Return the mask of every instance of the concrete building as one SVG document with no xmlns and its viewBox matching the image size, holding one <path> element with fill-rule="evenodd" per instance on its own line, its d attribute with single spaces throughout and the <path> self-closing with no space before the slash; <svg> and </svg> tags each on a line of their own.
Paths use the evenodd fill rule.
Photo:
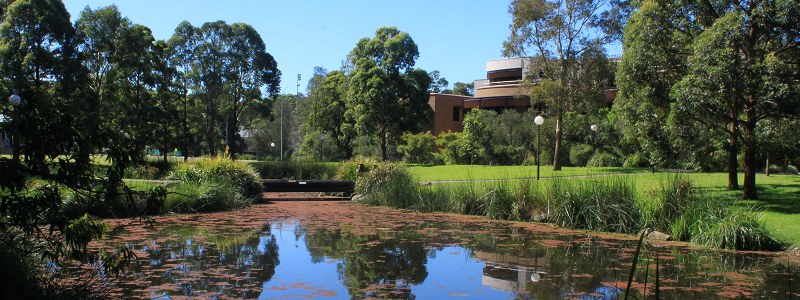
<svg viewBox="0 0 800 300">
<path fill-rule="evenodd" d="M 547 108 L 540 103 L 531 103 L 530 98 L 522 88 L 522 83 L 529 75 L 527 71 L 531 60 L 527 57 L 490 60 L 486 64 L 486 79 L 474 80 L 474 96 L 464 96 L 441 94 L 430 94 L 429 103 L 435 113 L 433 128 L 433 133 L 436 137 L 443 132 L 461 132 L 463 128 L 463 115 L 472 109 L 490 109 L 499 112 L 504 110 L 513 109 L 523 113 L 532 107 L 541 112 Z M 610 89 L 605 92 L 607 102 L 606 107 L 610 108 L 616 96 L 616 89 Z"/>
</svg>

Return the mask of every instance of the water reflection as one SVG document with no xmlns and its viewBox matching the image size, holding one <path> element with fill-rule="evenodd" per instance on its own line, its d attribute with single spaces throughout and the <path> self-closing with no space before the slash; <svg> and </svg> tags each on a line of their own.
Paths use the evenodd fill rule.
<svg viewBox="0 0 800 300">
<path fill-rule="evenodd" d="M 120 281 L 131 299 L 175 299 L 179 296 L 198 296 L 218 298 L 311 298 L 321 296 L 357 299 L 426 299 L 450 296 L 472 296 L 480 298 L 559 299 L 618 299 L 627 280 L 635 245 L 633 240 L 557 230 L 553 228 L 485 221 L 481 219 L 422 214 L 336 203 L 314 204 L 295 203 L 258 206 L 243 212 L 171 217 L 162 218 L 150 225 L 131 220 L 116 222 L 107 246 L 127 244 L 140 256 L 136 272 Z M 685 245 L 652 243 L 645 246 L 635 277 L 636 296 L 653 295 L 657 267 L 661 299 L 730 298 L 758 298 L 785 299 L 798 293 L 797 261 L 767 253 L 743 253 L 697 249 Z"/>
</svg>

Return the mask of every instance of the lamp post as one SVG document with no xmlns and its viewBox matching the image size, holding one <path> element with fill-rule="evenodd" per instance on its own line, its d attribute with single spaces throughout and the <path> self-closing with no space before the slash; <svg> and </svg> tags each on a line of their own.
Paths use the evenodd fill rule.
<svg viewBox="0 0 800 300">
<path fill-rule="evenodd" d="M 14 134 L 12 138 L 13 140 L 12 159 L 15 161 L 19 160 L 19 146 L 18 117 L 19 113 L 17 112 L 17 108 L 21 103 L 21 96 L 14 94 L 9 97 L 9 101 L 11 105 L 15 107 L 14 112 L 13 118 L 14 124 Z"/>
<path fill-rule="evenodd" d="M 541 126 L 544 122 L 544 118 L 541 116 L 537 116 L 534 120 L 534 122 L 537 126 L 537 152 L 536 156 L 537 166 L 537 180 L 541 179 L 540 178 L 540 130 Z"/>
<path fill-rule="evenodd" d="M 597 138 L 598 126 L 593 124 L 593 125 L 590 126 L 590 128 L 593 132 L 594 136 L 593 141 L 593 147 L 596 148 L 597 146 Z M 592 149 L 595 150 L 597 149 Z"/>
<path fill-rule="evenodd" d="M 296 92 L 295 97 L 296 109 L 295 107 L 296 115 L 296 126 L 298 129 L 299 131 L 299 96 L 298 98 L 299 93 L 299 89 L 301 78 L 301 74 L 298 74 L 297 77 Z"/>
<path fill-rule="evenodd" d="M 281 138 L 280 146 L 281 154 L 280 152 L 281 162 L 283 159 L 283 147 L 284 143 L 283 134 L 283 122 L 284 104 L 284 100 L 285 96 L 284 92 L 287 87 L 284 87 L 281 91 L 281 130 L 280 134 Z"/>
</svg>

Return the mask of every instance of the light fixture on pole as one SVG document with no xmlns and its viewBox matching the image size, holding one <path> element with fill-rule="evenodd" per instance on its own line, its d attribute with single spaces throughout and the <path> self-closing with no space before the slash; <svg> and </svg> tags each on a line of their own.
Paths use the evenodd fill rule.
<svg viewBox="0 0 800 300">
<path fill-rule="evenodd" d="M 295 107 L 296 115 L 296 126 L 299 131 L 299 89 L 301 78 L 301 74 L 298 74 L 297 77 L 296 92 L 295 97 L 296 109 Z"/>
<path fill-rule="evenodd" d="M 541 116 L 537 116 L 534 120 L 534 122 L 537 126 L 537 152 L 536 156 L 537 166 L 537 180 L 541 179 L 540 178 L 540 131 L 541 126 L 544 122 L 544 118 Z"/>
<path fill-rule="evenodd" d="M 12 138 L 13 141 L 12 158 L 16 162 L 19 158 L 19 146 L 18 117 L 19 113 L 17 112 L 17 108 L 21 103 L 21 96 L 14 94 L 8 98 L 11 105 L 15 107 L 14 112 L 14 135 Z"/>
<path fill-rule="evenodd" d="M 283 134 L 284 133 L 283 126 L 284 103 L 285 94 L 284 93 L 285 89 L 289 87 L 284 87 L 281 91 L 281 130 L 280 134 L 281 138 L 280 147 L 281 152 L 280 154 L 281 162 L 283 159 L 283 152 L 284 154 L 283 147 L 284 143 Z"/>
</svg>

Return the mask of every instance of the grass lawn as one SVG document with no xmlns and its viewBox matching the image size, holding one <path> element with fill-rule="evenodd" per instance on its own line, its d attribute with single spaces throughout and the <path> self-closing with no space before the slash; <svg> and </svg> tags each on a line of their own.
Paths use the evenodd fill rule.
<svg viewBox="0 0 800 300">
<path fill-rule="evenodd" d="M 789 244 L 791 248 L 800 247 L 800 176 L 792 175 L 772 175 L 768 177 L 763 174 L 758 174 L 756 181 L 759 200 L 750 201 L 736 200 L 732 202 L 733 205 L 748 206 L 754 206 L 764 213 L 763 219 L 769 228 L 780 241 Z M 505 179 L 536 178 L 536 166 L 491 166 L 477 165 L 473 167 L 465 165 L 430 166 L 428 165 L 411 165 L 412 173 L 421 181 L 487 180 Z M 541 178 L 556 177 L 624 173 L 632 178 L 642 193 L 660 187 L 661 183 L 677 173 L 657 172 L 653 174 L 646 168 L 591 168 L 567 167 L 559 172 L 554 172 L 549 165 L 541 168 Z M 709 192 L 720 193 L 734 199 L 741 197 L 742 190 L 732 191 L 727 191 L 727 173 L 684 173 L 679 176 L 688 176 L 698 188 Z M 743 174 L 739 173 L 739 185 L 743 186 Z M 596 178 L 584 178 L 578 180 L 603 180 Z"/>
</svg>

